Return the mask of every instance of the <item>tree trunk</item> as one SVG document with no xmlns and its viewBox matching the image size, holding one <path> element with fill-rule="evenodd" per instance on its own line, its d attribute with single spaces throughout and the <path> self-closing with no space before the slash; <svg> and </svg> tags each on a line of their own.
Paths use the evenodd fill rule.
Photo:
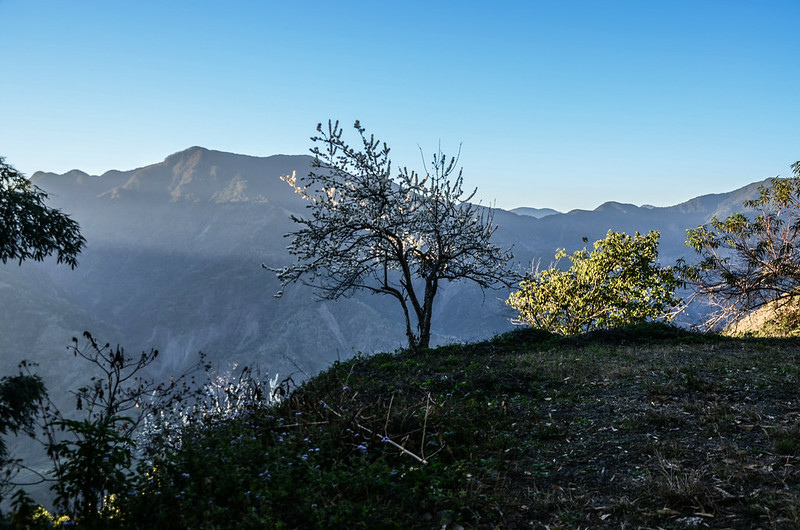
<svg viewBox="0 0 800 530">
<path fill-rule="evenodd" d="M 418 327 L 419 333 L 417 343 L 417 348 L 428 348 L 430 344 L 433 302 L 438 288 L 438 282 L 436 278 L 429 278 L 426 285 L 422 310 L 418 317 Z"/>
</svg>

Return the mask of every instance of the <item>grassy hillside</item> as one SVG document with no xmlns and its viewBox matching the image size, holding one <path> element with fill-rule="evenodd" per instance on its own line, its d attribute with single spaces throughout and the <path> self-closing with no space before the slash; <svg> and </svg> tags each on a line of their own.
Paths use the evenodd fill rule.
<svg viewBox="0 0 800 530">
<path fill-rule="evenodd" d="M 214 528 L 637 528 L 641 527 L 796 528 L 800 525 L 800 341 L 698 335 L 658 325 L 563 339 L 525 328 L 478 344 L 448 346 L 417 353 L 382 354 L 339 363 L 290 392 L 276 408 L 257 408 L 186 434 L 182 449 L 156 464 L 144 489 L 121 501 L 126 526 Z"/>
<path fill-rule="evenodd" d="M 793 297 L 784 301 L 780 305 L 774 301 L 769 302 L 730 325 L 725 331 L 725 335 L 738 336 L 771 337 L 800 337 L 800 299 Z"/>
</svg>

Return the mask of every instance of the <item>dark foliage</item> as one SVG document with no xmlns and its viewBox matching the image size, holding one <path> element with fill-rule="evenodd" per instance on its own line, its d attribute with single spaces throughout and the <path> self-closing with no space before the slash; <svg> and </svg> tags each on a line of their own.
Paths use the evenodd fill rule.
<svg viewBox="0 0 800 530">
<path fill-rule="evenodd" d="M 45 385 L 39 376 L 21 374 L 3 377 L 0 383 L 0 500 L 4 499 L 9 492 L 14 488 L 14 478 L 19 470 L 21 463 L 18 459 L 9 457 L 5 435 L 26 432 L 32 435 L 37 412 L 40 404 L 46 397 Z"/>
<path fill-rule="evenodd" d="M 33 426 L 38 405 L 44 398 L 46 394 L 44 383 L 39 376 L 19 374 L 15 376 L 5 376 L 0 381 L 0 436 L 8 433 L 17 433 L 24 430 L 30 430 Z M 0 459 L 4 459 L 7 455 L 7 449 L 4 439 L 0 437 Z"/>
<path fill-rule="evenodd" d="M 32 183 L 0 157 L 0 259 L 4 264 L 9 260 L 17 260 L 21 263 L 29 258 L 40 262 L 49 255 L 56 254 L 58 264 L 63 262 L 74 268 L 77 264 L 77 257 L 83 248 L 85 240 L 80 234 L 79 224 L 65 214 L 45 205 L 46 193 Z"/>
</svg>

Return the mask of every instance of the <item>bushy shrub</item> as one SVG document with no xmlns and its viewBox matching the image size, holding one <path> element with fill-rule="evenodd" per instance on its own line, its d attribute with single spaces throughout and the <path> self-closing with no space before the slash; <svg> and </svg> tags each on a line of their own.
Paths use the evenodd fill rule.
<svg viewBox="0 0 800 530">
<path fill-rule="evenodd" d="M 558 269 L 558 262 L 543 270 L 536 270 L 520 283 L 520 290 L 512 293 L 506 302 L 518 311 L 518 322 L 566 335 L 661 319 L 669 320 L 672 309 L 681 304 L 675 293 L 680 281 L 673 267 L 662 267 L 657 264 L 659 232 L 653 230 L 644 236 L 637 232 L 634 236 L 609 231 L 605 239 L 596 241 L 590 253 L 586 248 L 568 255 L 563 248 L 556 251 L 556 261 L 567 257 L 572 265 L 566 270 Z"/>
</svg>

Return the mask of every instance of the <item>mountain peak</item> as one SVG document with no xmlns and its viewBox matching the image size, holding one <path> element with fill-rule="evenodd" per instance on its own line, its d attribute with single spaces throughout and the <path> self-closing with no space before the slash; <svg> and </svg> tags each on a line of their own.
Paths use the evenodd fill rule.
<svg viewBox="0 0 800 530">
<path fill-rule="evenodd" d="M 124 198 L 147 195 L 149 200 L 163 200 L 175 202 L 261 202 L 280 197 L 282 201 L 295 194 L 278 177 L 295 171 L 302 174 L 308 171 L 311 158 L 306 155 L 291 156 L 281 155 L 258 157 L 212 150 L 199 146 L 194 146 L 169 155 L 161 162 L 127 171 L 111 171 L 98 178 L 98 194 L 118 201 Z M 72 181 L 91 180 L 85 177 L 77 178 L 76 172 L 71 172 Z M 47 176 L 52 179 L 63 175 Z"/>
<path fill-rule="evenodd" d="M 175 162 L 179 160 L 183 160 L 196 157 L 200 157 L 210 152 L 210 150 L 206 148 L 199 146 L 193 146 L 184 150 L 176 152 L 168 156 L 164 159 L 164 163 L 170 164 Z"/>
<path fill-rule="evenodd" d="M 609 201 L 604 203 L 597 207 L 594 211 L 597 212 L 606 212 L 614 210 L 618 211 L 622 213 L 629 213 L 637 210 L 640 208 L 637 206 L 632 204 L 622 203 L 614 201 Z"/>
</svg>

